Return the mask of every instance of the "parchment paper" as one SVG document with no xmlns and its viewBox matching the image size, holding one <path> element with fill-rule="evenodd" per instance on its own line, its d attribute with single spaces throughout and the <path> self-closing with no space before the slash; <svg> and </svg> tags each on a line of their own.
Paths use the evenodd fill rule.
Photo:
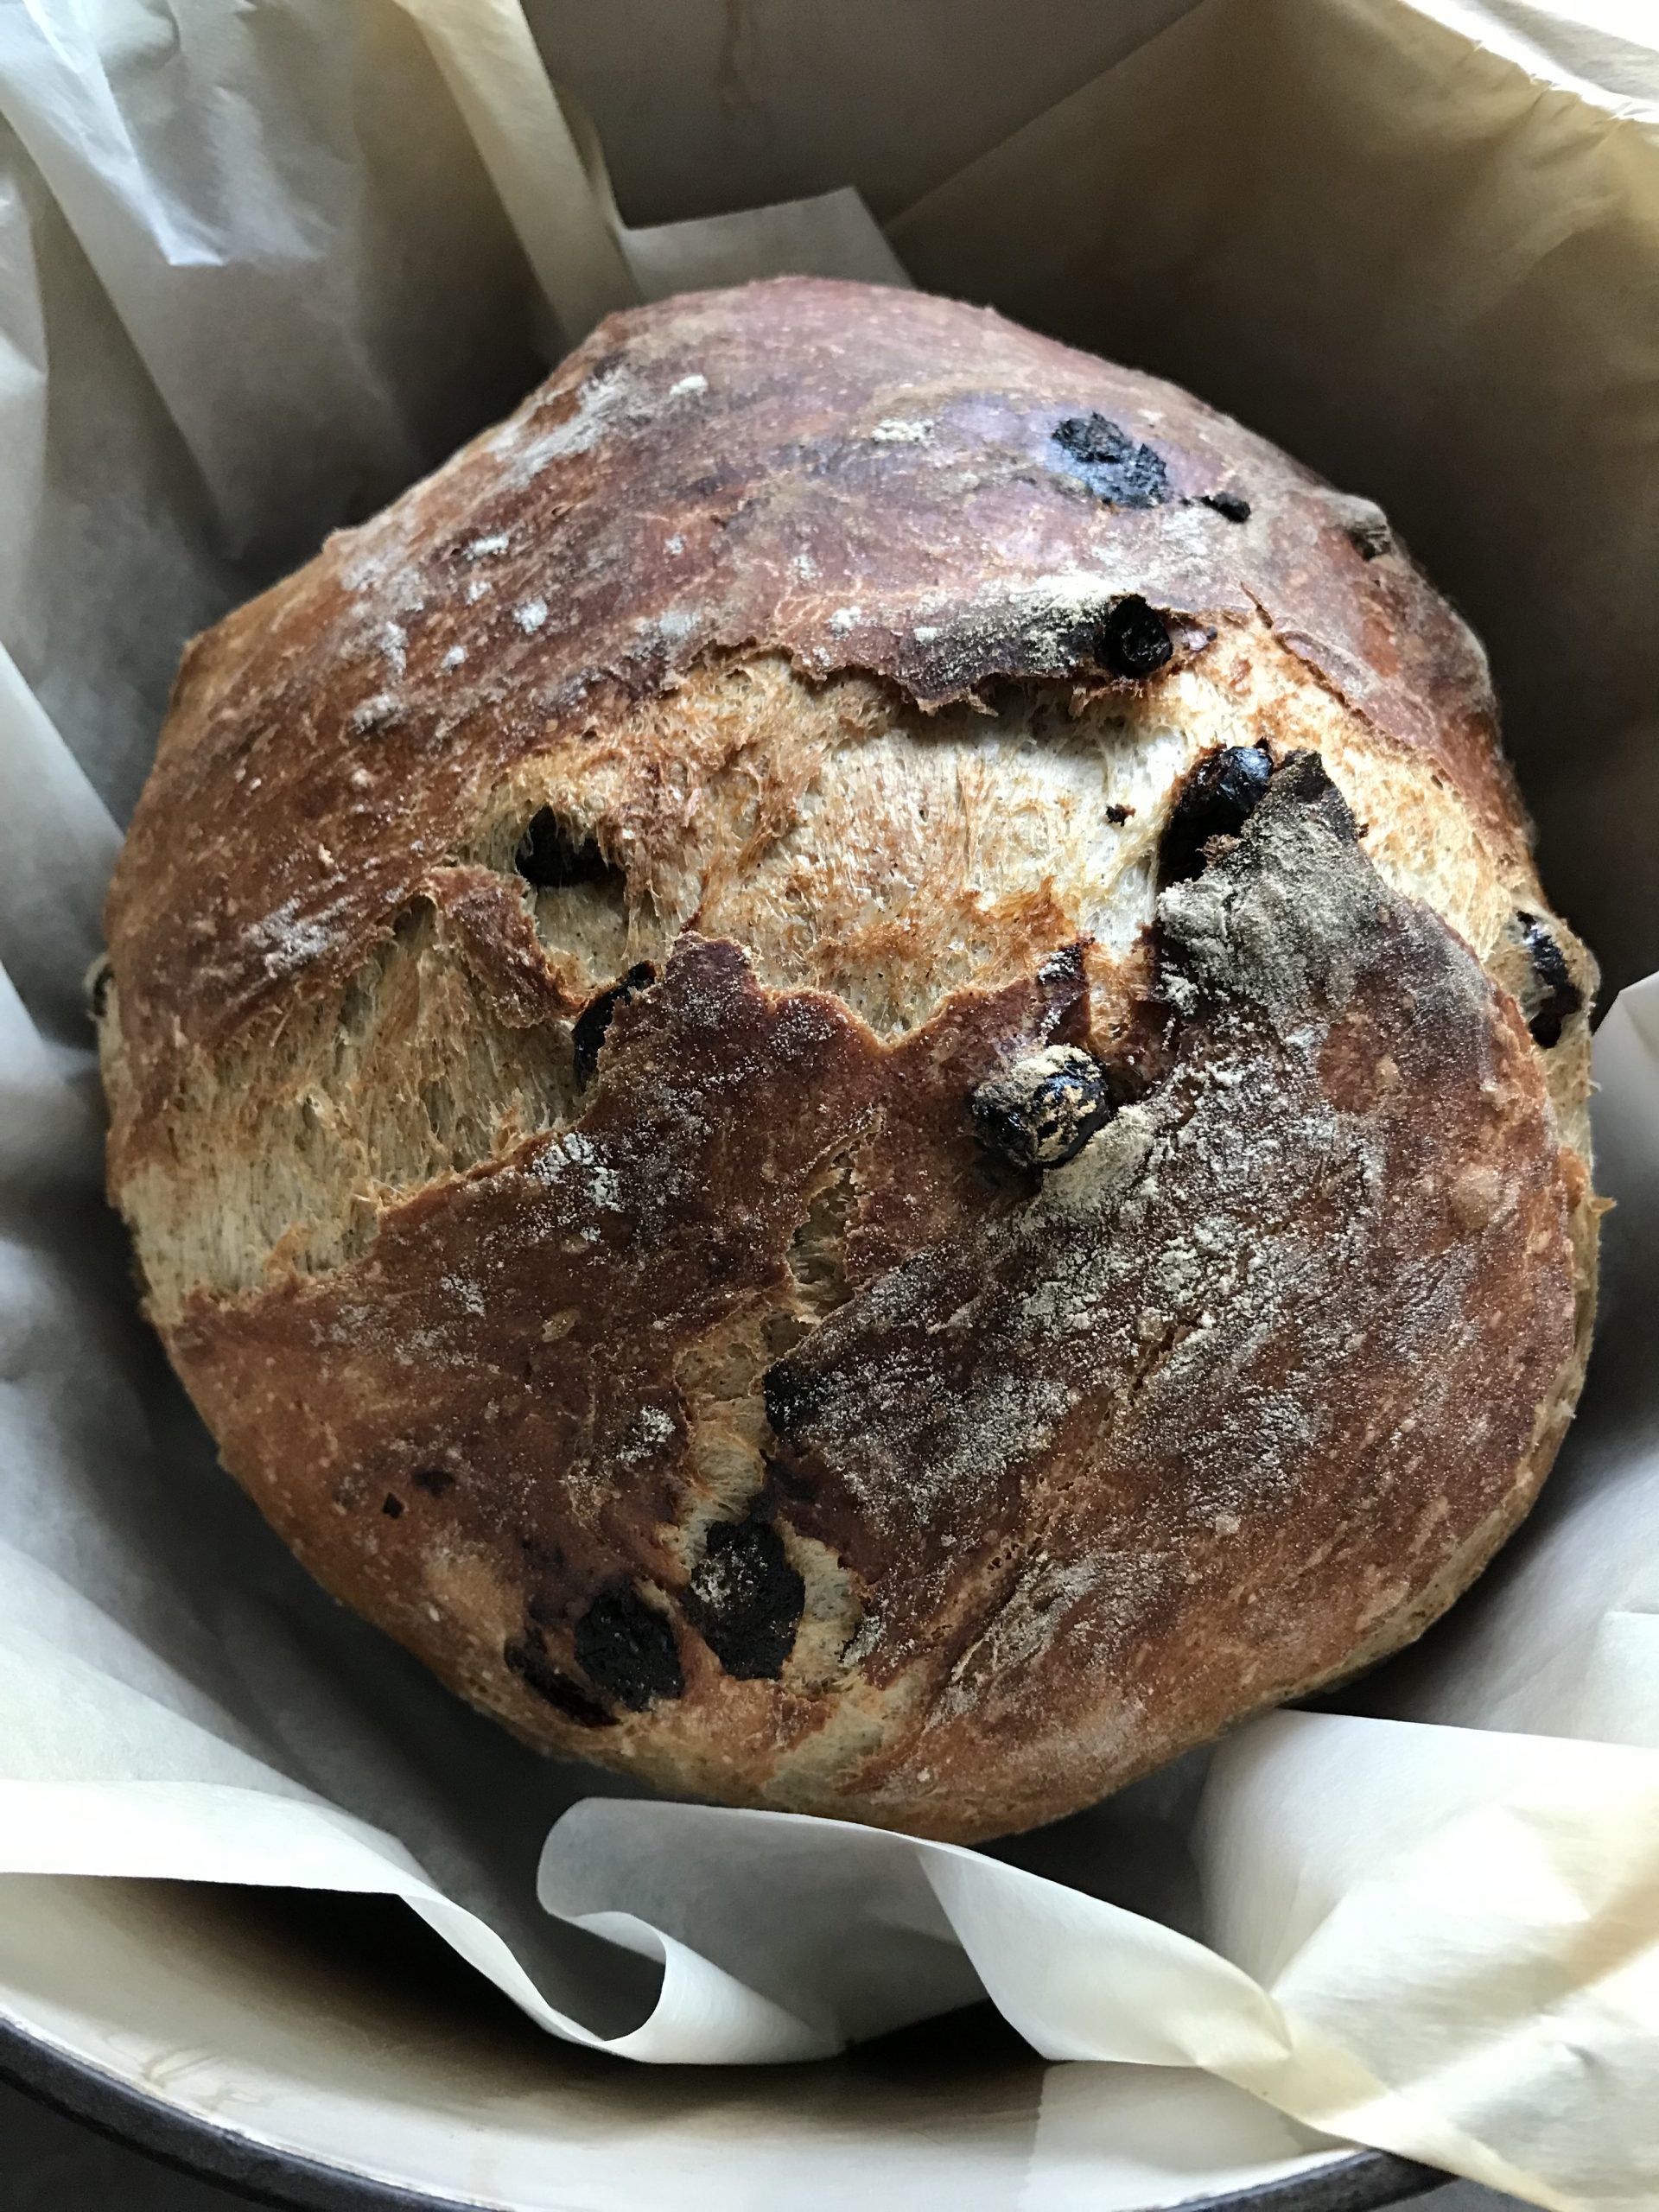
<svg viewBox="0 0 1659 2212">
<path fill-rule="evenodd" d="M 510 0 L 35 3 L 0 11 L 0 1868 L 305 1885 L 398 1893 L 545 2027 L 639 2060 L 749 2061 L 808 2056 L 987 1993 L 1045 2054 L 1205 2070 L 1325 2134 L 1407 2152 L 1548 2206 L 1637 2207 L 1659 2185 L 1659 980 L 1626 992 L 1598 1037 L 1599 1181 L 1612 1195 L 1605 1319 L 1584 1411 L 1539 1515 L 1479 1592 L 1419 1649 L 1331 1710 L 1283 1714 L 1039 1837 L 980 1853 L 806 1820 L 646 1802 L 609 1778 L 534 1760 L 313 1588 L 224 1476 L 133 1310 L 119 1233 L 99 1202 L 99 1115 L 79 993 L 105 879 L 184 637 L 438 459 L 611 304 L 790 265 L 939 284 L 1179 376 L 1387 507 L 1490 638 L 1553 889 L 1620 978 L 1653 963 L 1659 771 L 1649 743 L 1659 653 L 1650 596 L 1659 546 L 1659 52 L 1633 10 L 1335 0 L 1209 0 L 878 232 L 854 190 L 696 224 L 626 227 L 576 97 L 551 90 Z"/>
</svg>

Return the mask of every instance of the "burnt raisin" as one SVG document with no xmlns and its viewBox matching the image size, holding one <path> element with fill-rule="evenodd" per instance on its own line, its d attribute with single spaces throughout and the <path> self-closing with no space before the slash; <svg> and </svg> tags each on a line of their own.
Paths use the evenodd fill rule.
<svg viewBox="0 0 1659 2212">
<path fill-rule="evenodd" d="M 1559 1042 L 1566 1019 L 1580 1009 L 1584 997 L 1572 974 L 1559 944 L 1540 917 L 1521 911 L 1515 917 L 1532 968 L 1532 987 L 1523 1000 L 1529 1032 L 1541 1048 L 1550 1049 Z"/>
<path fill-rule="evenodd" d="M 395 1519 L 401 1516 L 404 1510 L 404 1503 L 395 1494 L 388 1493 L 384 1499 L 382 1509 L 383 1516 Z"/>
<path fill-rule="evenodd" d="M 641 963 L 630 969 L 623 978 L 589 1001 L 577 1018 L 573 1031 L 575 1080 L 579 1086 L 585 1087 L 596 1074 L 599 1055 L 616 1008 L 654 981 L 656 971 L 651 963 Z"/>
<path fill-rule="evenodd" d="M 684 1690 L 683 1677 L 672 1624 L 664 1615 L 645 1603 L 631 1584 L 618 1581 L 601 1592 L 575 1625 L 575 1652 L 578 1662 L 596 1688 L 629 1709 L 641 1712 L 657 1700 L 679 1698 Z"/>
<path fill-rule="evenodd" d="M 792 1648 L 804 1607 L 806 1586 L 789 1561 L 779 1531 L 766 1521 L 753 1516 L 742 1522 L 715 1522 L 708 1530 L 704 1554 L 690 1581 L 686 1611 L 727 1673 L 740 1681 L 778 1677 Z"/>
<path fill-rule="evenodd" d="M 1109 1117 L 1112 1109 L 1104 1071 L 1085 1051 L 1062 1045 L 1033 1054 L 977 1087 L 970 1100 L 970 1112 L 980 1142 L 1017 1166 L 1045 1170 L 1060 1166 L 1075 1158 Z"/>
<path fill-rule="evenodd" d="M 414 1486 L 434 1497 L 442 1497 L 454 1486 L 455 1477 L 448 1470 L 441 1467 L 430 1466 L 414 1470 L 410 1478 Z"/>
<path fill-rule="evenodd" d="M 532 1624 L 523 1636 L 508 1639 L 502 1649 L 505 1664 L 535 1694 L 578 1725 L 591 1728 L 615 1726 L 614 1718 L 583 1688 L 556 1666 L 547 1655 L 541 1630 Z"/>
<path fill-rule="evenodd" d="M 1204 754 L 1187 775 L 1165 830 L 1160 850 L 1159 879 L 1160 887 L 1198 876 L 1204 867 L 1204 848 L 1211 837 L 1237 835 L 1267 791 L 1273 767 L 1269 756 L 1263 748 L 1225 747 Z"/>
<path fill-rule="evenodd" d="M 536 889 L 554 890 L 581 884 L 606 881 L 620 874 L 605 859 L 593 836 L 579 830 L 550 807 L 538 810 L 527 825 L 515 853 L 514 866 L 519 874 Z"/>
<path fill-rule="evenodd" d="M 1076 463 L 1090 489 L 1103 500 L 1118 506 L 1145 509 L 1166 503 L 1173 496 L 1166 467 L 1160 455 L 1150 446 L 1135 439 L 1119 425 L 1097 412 L 1063 420 L 1051 434 L 1054 442 Z"/>
<path fill-rule="evenodd" d="M 1096 632 L 1096 651 L 1102 664 L 1121 677 L 1138 680 L 1149 677 L 1169 660 L 1173 648 L 1165 622 L 1142 597 L 1132 594 L 1116 602 L 1103 619 Z"/>
<path fill-rule="evenodd" d="M 777 1362 L 763 1372 L 762 1390 L 767 1421 L 775 1435 L 785 1441 L 798 1440 L 802 1428 L 810 1423 L 820 1408 L 823 1398 L 822 1388 L 816 1379 L 791 1368 L 786 1362 Z"/>
<path fill-rule="evenodd" d="M 1384 556 L 1392 551 L 1394 542 L 1391 530 L 1384 517 L 1379 514 L 1373 517 L 1362 517 L 1348 524 L 1346 535 L 1363 559 L 1368 562 Z"/>
<path fill-rule="evenodd" d="M 1237 493 L 1224 489 L 1201 496 L 1201 502 L 1230 522 L 1243 524 L 1249 519 L 1252 511 L 1251 503 Z"/>
</svg>

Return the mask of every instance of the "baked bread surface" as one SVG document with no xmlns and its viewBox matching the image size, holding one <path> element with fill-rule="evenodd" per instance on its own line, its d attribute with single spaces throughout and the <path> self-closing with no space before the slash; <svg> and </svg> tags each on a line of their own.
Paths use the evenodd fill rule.
<svg viewBox="0 0 1659 2212">
<path fill-rule="evenodd" d="M 941 299 L 795 278 L 669 302 L 609 320 L 510 421 L 191 646 L 111 894 L 101 1014 L 112 1196 L 131 1224 L 152 1316 L 232 1470 L 317 1577 L 531 1741 L 683 1790 L 973 1840 L 1062 1815 L 1260 1707 L 1333 1681 L 1415 1636 L 1471 1580 L 1531 1503 L 1577 1397 L 1592 1306 L 1594 1223 L 1586 1118 L 1591 962 L 1539 891 L 1478 646 L 1369 507 L 1180 391 Z"/>
</svg>

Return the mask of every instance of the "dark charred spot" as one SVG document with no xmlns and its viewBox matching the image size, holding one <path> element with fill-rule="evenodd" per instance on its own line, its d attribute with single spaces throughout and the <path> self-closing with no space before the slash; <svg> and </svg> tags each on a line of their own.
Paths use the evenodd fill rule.
<svg viewBox="0 0 1659 2212">
<path fill-rule="evenodd" d="M 537 890 L 556 890 L 583 884 L 615 882 L 621 875 L 605 858 L 595 839 L 565 819 L 550 807 L 543 807 L 530 819 L 514 855 L 514 866 L 518 873 Z"/>
<path fill-rule="evenodd" d="M 744 1521 L 715 1522 L 708 1531 L 703 1555 L 691 1576 L 685 1611 L 727 1673 L 739 1680 L 776 1679 L 792 1649 L 805 1603 L 804 1580 L 789 1561 L 781 1536 L 769 1521 L 755 1514 Z"/>
<path fill-rule="evenodd" d="M 821 1408 L 823 1395 L 822 1383 L 810 1375 L 800 1372 L 785 1361 L 777 1362 L 765 1370 L 761 1382 L 766 1419 L 774 1434 L 785 1442 L 798 1440 L 802 1429 L 809 1424 Z"/>
<path fill-rule="evenodd" d="M 452 1472 L 442 1467 L 429 1466 L 414 1470 L 410 1478 L 415 1487 L 434 1497 L 442 1497 L 454 1486 L 455 1478 Z"/>
<path fill-rule="evenodd" d="M 1017 1166 L 1047 1170 L 1073 1160 L 1109 1117 L 1113 1109 L 1104 1070 L 1090 1054 L 1074 1046 L 1058 1046 L 1035 1052 L 976 1088 L 969 1103 L 976 1135 L 984 1146 Z"/>
<path fill-rule="evenodd" d="M 1212 837 L 1236 836 L 1267 791 L 1272 771 L 1271 758 L 1263 748 L 1225 747 L 1205 754 L 1194 765 L 1184 781 L 1164 831 L 1160 851 L 1159 880 L 1161 887 L 1198 876 L 1205 865 L 1205 848 Z"/>
<path fill-rule="evenodd" d="M 1119 803 L 1112 803 L 1105 807 L 1104 813 L 1107 822 L 1116 826 L 1121 826 L 1131 818 L 1136 811 L 1133 806 Z"/>
<path fill-rule="evenodd" d="M 87 976 L 86 985 L 86 1004 L 92 1020 L 95 1022 L 102 1021 L 106 1013 L 112 981 L 112 966 L 106 954 L 99 959 Z"/>
<path fill-rule="evenodd" d="M 685 1686 L 672 1624 L 664 1615 L 648 1605 L 628 1582 L 618 1581 L 601 1592 L 575 1625 L 574 1647 L 577 1662 L 596 1688 L 630 1710 L 643 1711 L 657 1700 L 679 1698 Z"/>
<path fill-rule="evenodd" d="M 1523 911 L 1516 913 L 1516 921 L 1531 966 L 1531 987 L 1522 1001 L 1530 1033 L 1541 1048 L 1550 1049 L 1559 1042 L 1566 1020 L 1582 1007 L 1583 995 L 1572 975 L 1559 943 L 1540 917 Z"/>
<path fill-rule="evenodd" d="M 1235 491 L 1224 489 L 1201 496 L 1201 502 L 1231 523 L 1242 524 L 1249 520 L 1252 512 L 1251 503 Z"/>
<path fill-rule="evenodd" d="M 1118 424 L 1097 412 L 1064 419 L 1051 434 L 1052 440 L 1074 463 L 1095 494 L 1113 505 L 1146 509 L 1165 503 L 1173 496 L 1165 461 L 1154 448 L 1134 438 Z"/>
<path fill-rule="evenodd" d="M 1096 652 L 1102 664 L 1121 677 L 1137 681 L 1150 677 L 1170 659 L 1173 649 L 1168 631 L 1161 617 L 1140 595 L 1130 595 L 1117 601 L 1102 619 L 1096 637 Z"/>
<path fill-rule="evenodd" d="M 586 1086 L 596 1074 L 599 1055 L 616 1008 L 655 981 L 656 970 L 651 963 L 639 963 L 627 971 L 624 977 L 590 1001 L 576 1019 L 573 1031 L 575 1080 L 579 1086 Z"/>
<path fill-rule="evenodd" d="M 385 1497 L 381 1510 L 385 1516 L 395 1519 L 401 1516 L 404 1510 L 404 1502 L 394 1494 L 389 1493 Z"/>
<path fill-rule="evenodd" d="M 505 1664 L 536 1694 L 577 1725 L 588 1727 L 604 1727 L 615 1725 L 614 1718 L 579 1684 L 556 1667 L 547 1655 L 543 1631 L 532 1623 L 521 1636 L 508 1639 L 502 1649 Z"/>
</svg>

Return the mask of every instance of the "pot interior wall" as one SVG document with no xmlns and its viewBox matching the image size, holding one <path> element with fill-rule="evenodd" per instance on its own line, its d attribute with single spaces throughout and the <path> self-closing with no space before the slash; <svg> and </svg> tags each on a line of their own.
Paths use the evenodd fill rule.
<svg viewBox="0 0 1659 2212">
<path fill-rule="evenodd" d="M 378 2183 L 423 2198 L 535 2212 L 729 2212 L 733 2204 L 787 2204 L 792 2212 L 827 2212 L 860 2200 L 925 2212 L 1089 2205 L 1092 2212 L 1173 2204 L 1224 2192 L 1301 2183 L 1294 2201 L 1313 2212 L 1335 2182 L 1344 2206 L 1394 2202 L 1421 2183 L 1414 2169 L 1335 2152 L 1256 2101 L 1189 2072 L 1091 2065 L 1046 2066 L 985 2005 L 866 2046 L 836 2062 L 772 2069 L 633 2067 L 547 2039 L 395 1903 L 158 1883 L 15 1877 L 0 1881 L 0 2017 L 29 2038 L 0 2042 L 0 2070 L 172 2156 L 296 2202 L 353 2202 L 306 2171 L 312 2164 L 362 2178 L 360 2202 L 379 2206 Z M 120 2092 L 144 2099 L 152 2117 L 123 2106 Z M 204 2151 L 202 2123 L 221 2138 Z"/>
</svg>

